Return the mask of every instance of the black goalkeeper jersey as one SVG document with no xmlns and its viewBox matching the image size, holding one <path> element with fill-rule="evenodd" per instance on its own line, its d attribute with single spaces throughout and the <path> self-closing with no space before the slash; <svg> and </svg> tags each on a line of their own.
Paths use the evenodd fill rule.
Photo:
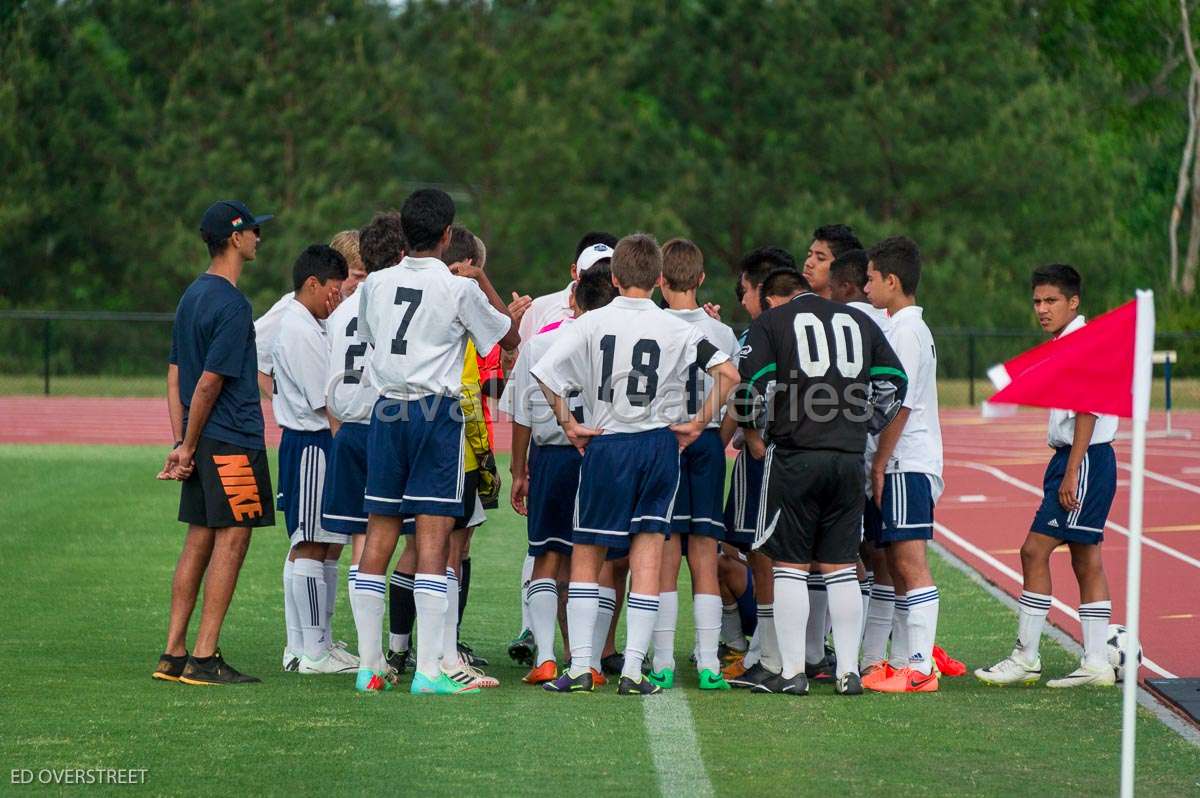
<svg viewBox="0 0 1200 798">
<path fill-rule="evenodd" d="M 898 413 L 908 383 L 901 363 L 877 324 L 860 310 L 804 292 L 778 308 L 765 311 L 751 325 L 738 367 L 743 381 L 736 395 L 735 405 L 742 427 L 765 426 L 771 443 L 783 449 L 828 450 L 863 454 L 868 433 L 879 432 Z"/>
</svg>

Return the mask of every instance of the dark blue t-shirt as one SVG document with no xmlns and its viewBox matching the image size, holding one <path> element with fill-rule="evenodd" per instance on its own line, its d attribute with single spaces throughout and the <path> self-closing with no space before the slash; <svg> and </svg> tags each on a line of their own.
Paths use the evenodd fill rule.
<svg viewBox="0 0 1200 798">
<path fill-rule="evenodd" d="M 185 291 L 178 305 L 175 317 L 170 362 L 178 366 L 181 397 L 187 418 L 187 411 L 202 372 L 208 371 L 224 376 L 223 386 L 201 434 L 212 439 L 252 449 L 265 449 L 264 426 L 257 381 L 257 357 L 251 304 L 235 286 L 223 277 L 206 273 L 200 275 Z"/>
</svg>

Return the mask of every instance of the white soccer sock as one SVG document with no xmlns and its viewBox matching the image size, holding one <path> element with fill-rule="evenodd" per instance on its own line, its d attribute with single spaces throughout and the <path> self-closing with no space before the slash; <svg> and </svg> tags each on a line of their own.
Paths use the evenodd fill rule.
<svg viewBox="0 0 1200 798">
<path fill-rule="evenodd" d="M 1111 618 L 1111 600 L 1081 604 L 1078 611 L 1081 623 L 1084 651 L 1084 664 L 1091 666 L 1108 666 L 1106 634 Z"/>
<path fill-rule="evenodd" d="M 359 572 L 356 576 L 351 593 L 351 607 L 357 632 L 360 661 L 360 667 L 378 672 L 383 670 L 384 660 L 382 649 L 382 626 L 385 608 L 386 579 L 382 574 L 368 574 Z"/>
<path fill-rule="evenodd" d="M 935 585 L 908 590 L 906 597 L 908 634 L 910 649 L 909 666 L 923 674 L 930 674 L 933 668 L 932 651 L 936 635 L 939 607 L 940 603 L 939 592 Z"/>
<path fill-rule="evenodd" d="M 460 599 L 459 588 L 459 580 L 455 572 L 452 568 L 447 567 L 445 574 L 446 578 L 446 605 L 442 643 L 442 666 L 447 670 L 453 670 L 458 667 L 459 659 L 457 644 L 457 629 L 458 607 Z"/>
<path fill-rule="evenodd" d="M 1018 637 L 1017 648 L 1026 663 L 1031 664 L 1038 659 L 1040 640 L 1052 601 L 1051 595 L 1033 593 L 1027 590 L 1022 592 L 1019 602 Z"/>
<path fill-rule="evenodd" d="M 872 588 L 864 627 L 861 656 L 861 661 L 865 666 L 884 661 L 887 643 L 893 624 L 895 597 L 893 586 L 875 583 Z"/>
<path fill-rule="evenodd" d="M 326 603 L 325 630 L 328 639 L 332 642 L 333 638 L 332 627 L 332 619 L 335 613 L 336 599 L 339 583 L 339 563 L 337 559 L 323 561 L 323 565 L 326 594 Z"/>
<path fill-rule="evenodd" d="M 722 619 L 722 609 L 720 595 L 696 594 L 693 600 L 693 611 L 697 650 L 697 665 L 699 670 L 720 671 L 720 661 L 718 657 L 718 650 Z"/>
<path fill-rule="evenodd" d="M 298 611 L 303 640 L 303 653 L 311 660 L 321 659 L 329 647 L 329 639 L 325 630 L 327 592 L 325 587 L 323 563 L 318 560 L 297 558 L 293 563 L 292 588 L 293 600 Z"/>
<path fill-rule="evenodd" d="M 289 559 L 285 559 L 283 571 L 283 587 L 286 631 L 287 635 L 287 651 L 295 656 L 299 656 L 303 651 L 303 635 L 301 630 L 299 613 L 294 600 L 292 588 L 292 581 L 294 570 L 294 563 Z"/>
<path fill-rule="evenodd" d="M 652 636 L 654 649 L 653 654 L 653 671 L 660 672 L 665 669 L 675 670 L 674 649 L 673 651 L 678 615 L 678 593 L 674 591 L 660 593 L 658 597 L 658 612 L 654 623 Z"/>
<path fill-rule="evenodd" d="M 906 596 L 897 594 L 895 598 L 895 607 L 892 620 L 890 660 L 894 667 L 901 668 L 905 667 L 908 662 L 911 653 L 909 635 L 909 616 Z"/>
<path fill-rule="evenodd" d="M 575 678 L 589 671 L 591 666 L 594 631 L 597 622 L 599 598 L 599 585 L 594 583 L 570 582 L 568 587 L 567 614 L 567 623 L 571 653 L 570 676 Z"/>
<path fill-rule="evenodd" d="M 536 659 L 535 664 L 539 666 L 545 662 L 554 660 L 554 639 L 558 605 L 557 584 L 555 578 L 545 578 L 530 581 L 527 591 L 527 598 L 529 622 L 536 646 Z"/>
<path fill-rule="evenodd" d="M 741 620 L 738 605 L 734 603 L 729 605 L 723 604 L 721 614 L 721 625 L 719 642 L 738 650 L 745 650 L 745 636 L 742 629 Z"/>
<path fill-rule="evenodd" d="M 805 654 L 806 664 L 817 664 L 825 657 L 824 649 L 826 632 L 826 622 L 828 610 L 828 599 L 824 579 L 820 573 L 813 572 L 808 575 L 808 589 L 809 611 L 806 629 L 806 641 Z"/>
<path fill-rule="evenodd" d="M 592 647 L 592 667 L 598 672 L 602 672 L 601 660 L 616 607 L 616 589 L 602 586 L 599 589 L 598 610 L 593 630 Z"/>
<path fill-rule="evenodd" d="M 867 570 L 864 579 L 859 582 L 860 591 L 861 597 L 863 628 L 860 629 L 860 641 L 865 629 L 865 624 L 867 615 L 869 608 L 870 595 L 874 582 L 874 572 Z"/>
<path fill-rule="evenodd" d="M 762 648 L 760 630 L 762 623 L 756 622 L 755 630 L 750 637 L 748 647 L 742 661 L 743 667 L 748 669 L 760 661 Z"/>
<path fill-rule="evenodd" d="M 836 673 L 838 677 L 850 672 L 857 673 L 862 619 L 862 601 L 855 569 L 850 567 L 834 572 L 824 574 L 829 613 L 833 623 L 832 631 L 836 658 Z"/>
<path fill-rule="evenodd" d="M 759 652 L 758 662 L 767 670 L 773 673 L 779 673 L 782 667 L 774 616 L 774 604 L 759 604 L 758 608 Z"/>
<path fill-rule="evenodd" d="M 774 628 L 781 660 L 781 673 L 785 680 L 805 673 L 806 630 L 809 619 L 809 593 L 807 585 L 808 571 L 784 567 L 773 567 L 775 621 Z"/>
<path fill-rule="evenodd" d="M 655 630 L 656 621 L 660 608 L 660 598 L 655 595 L 631 593 L 627 597 L 626 608 L 627 635 L 622 676 L 639 682 L 642 677 L 641 666 Z"/>
<path fill-rule="evenodd" d="M 528 597 L 527 589 L 532 578 L 532 573 L 534 568 L 535 560 L 533 556 L 527 554 L 523 564 L 521 575 L 521 593 L 522 631 L 527 630 L 531 630 L 531 620 L 529 612 Z"/>
<path fill-rule="evenodd" d="M 416 669 L 429 679 L 437 679 L 440 674 L 440 661 L 443 651 L 443 641 L 448 601 L 447 596 L 447 579 L 444 573 L 440 574 L 417 573 L 414 578 L 414 601 L 417 619 Z"/>
</svg>

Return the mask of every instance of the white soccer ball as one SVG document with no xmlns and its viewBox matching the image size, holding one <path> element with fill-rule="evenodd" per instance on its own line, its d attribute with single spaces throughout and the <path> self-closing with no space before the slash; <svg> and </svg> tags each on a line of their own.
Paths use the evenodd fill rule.
<svg viewBox="0 0 1200 798">
<path fill-rule="evenodd" d="M 1117 681 L 1120 682 L 1124 680 L 1126 662 L 1125 651 L 1128 635 L 1126 628 L 1122 625 L 1116 624 L 1109 624 L 1107 631 L 1107 649 L 1108 661 L 1114 669 Z M 1137 655 L 1137 662 L 1140 667 L 1142 660 L 1142 651 L 1139 644 Z"/>
</svg>

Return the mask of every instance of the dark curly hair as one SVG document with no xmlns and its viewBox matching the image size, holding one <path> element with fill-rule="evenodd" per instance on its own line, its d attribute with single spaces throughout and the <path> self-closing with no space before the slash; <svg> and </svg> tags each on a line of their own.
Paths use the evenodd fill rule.
<svg viewBox="0 0 1200 798">
<path fill-rule="evenodd" d="M 376 214 L 369 224 L 360 231 L 359 249 L 364 268 L 368 273 L 395 265 L 403 256 L 408 247 L 402 228 L 400 214 L 394 210 Z"/>
</svg>

